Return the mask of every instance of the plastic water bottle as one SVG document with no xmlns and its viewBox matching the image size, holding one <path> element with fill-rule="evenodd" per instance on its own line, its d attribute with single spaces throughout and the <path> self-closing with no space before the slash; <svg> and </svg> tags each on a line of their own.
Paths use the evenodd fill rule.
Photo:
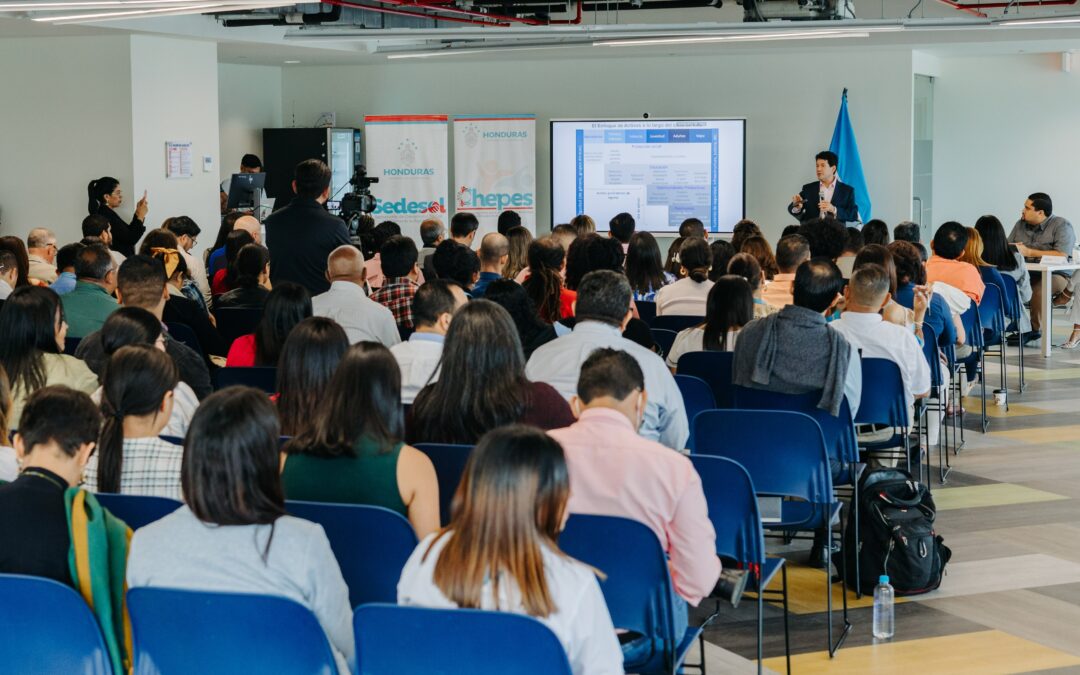
<svg viewBox="0 0 1080 675">
<path fill-rule="evenodd" d="M 894 634 L 894 589 L 890 584 L 888 575 L 880 575 L 879 583 L 875 588 L 874 593 L 873 616 L 873 637 L 877 639 L 891 639 Z"/>
</svg>

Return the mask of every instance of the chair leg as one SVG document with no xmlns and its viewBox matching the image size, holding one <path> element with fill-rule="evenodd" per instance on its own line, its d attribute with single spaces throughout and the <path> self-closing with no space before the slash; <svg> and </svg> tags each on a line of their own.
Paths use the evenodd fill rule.
<svg viewBox="0 0 1080 675">
<path fill-rule="evenodd" d="M 758 586 L 757 603 L 757 669 L 758 675 L 763 674 L 763 600 L 764 590 L 759 576 Z"/>
<path fill-rule="evenodd" d="M 1026 387 L 1024 364 L 1025 360 L 1024 355 L 1023 331 L 1018 331 L 1019 337 L 1019 368 L 1020 372 L 1019 377 L 1020 382 L 1019 385 L 1019 391 L 1022 395 Z"/>
<path fill-rule="evenodd" d="M 981 398 L 981 432 L 985 435 L 989 423 L 989 419 L 987 415 L 986 402 L 986 381 L 985 358 L 985 347 L 980 352 L 979 367 Z"/>
<path fill-rule="evenodd" d="M 861 541 L 861 535 L 859 522 L 860 518 L 858 482 L 857 471 L 857 463 L 852 466 L 851 472 L 853 476 L 852 499 L 849 516 L 850 514 L 854 519 L 854 539 L 856 555 L 855 556 L 855 578 L 858 579 L 860 572 L 860 562 L 857 553 L 860 547 Z M 857 598 L 861 598 L 861 588 L 857 587 L 856 592 Z M 846 565 L 846 553 L 842 558 Z"/>
<path fill-rule="evenodd" d="M 826 570 L 826 578 L 828 613 L 828 633 L 830 658 L 834 658 L 836 653 L 842 645 L 850 631 L 851 625 L 848 619 L 848 610 L 846 593 L 847 589 L 846 580 L 846 555 L 841 556 L 841 579 L 843 615 L 843 626 L 839 637 L 834 645 L 832 641 L 833 626 L 832 605 L 832 583 L 829 569 Z M 830 526 L 829 531 L 829 548 L 833 548 L 833 532 Z"/>
<path fill-rule="evenodd" d="M 787 570 L 787 564 L 781 565 L 782 583 L 783 614 L 784 628 L 786 669 L 787 675 L 791 674 L 791 652 L 789 622 L 788 593 Z"/>
</svg>

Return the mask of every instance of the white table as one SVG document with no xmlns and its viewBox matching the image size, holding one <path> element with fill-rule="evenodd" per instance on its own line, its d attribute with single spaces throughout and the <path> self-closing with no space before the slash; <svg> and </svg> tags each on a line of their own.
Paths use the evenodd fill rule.
<svg viewBox="0 0 1080 675">
<path fill-rule="evenodd" d="M 1060 271 L 1073 271 L 1080 270 L 1080 263 L 1075 262 L 1057 264 L 1027 263 L 1027 270 L 1041 272 L 1042 307 L 1042 353 L 1045 358 L 1051 356 L 1052 315 L 1051 278 L 1053 272 Z"/>
</svg>

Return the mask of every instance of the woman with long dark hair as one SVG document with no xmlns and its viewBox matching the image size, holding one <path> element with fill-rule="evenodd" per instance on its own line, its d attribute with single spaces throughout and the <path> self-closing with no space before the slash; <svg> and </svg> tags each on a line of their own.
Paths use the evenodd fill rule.
<svg viewBox="0 0 1080 675">
<path fill-rule="evenodd" d="M 759 264 L 753 256 L 747 253 L 738 253 L 729 261 L 728 274 L 740 276 L 748 282 L 752 291 L 753 313 L 754 318 L 761 318 L 777 312 L 779 308 L 769 304 L 762 298 L 763 285 L 761 269 Z"/>
<path fill-rule="evenodd" d="M 213 316 L 209 314 L 206 307 L 202 302 L 202 296 L 192 284 L 186 286 L 196 291 L 193 296 L 185 292 L 185 282 L 187 278 L 186 260 L 176 249 L 153 247 L 150 253 L 152 257 L 162 262 L 167 278 L 166 288 L 169 295 L 163 310 L 162 320 L 167 323 L 181 323 L 192 329 L 198 341 L 201 352 L 205 355 L 225 355 L 227 350 L 215 325 Z"/>
<path fill-rule="evenodd" d="M 883 220 L 877 219 L 872 219 L 864 224 L 861 231 L 865 245 L 877 244 L 878 245 L 887 246 L 890 242 L 890 235 L 888 226 Z"/>
<path fill-rule="evenodd" d="M 311 426 L 286 445 L 282 481 L 287 499 L 375 505 L 396 511 L 409 519 L 420 538 L 438 529 L 439 523 L 439 498 L 437 477 L 430 459 L 420 451 L 402 442 L 404 427 L 400 394 L 401 378 L 399 366 L 388 349 L 379 343 L 361 342 L 348 349 L 332 379 Z"/>
<path fill-rule="evenodd" d="M 540 320 L 535 307 L 522 286 L 508 279 L 491 282 L 483 298 L 501 306 L 508 312 L 517 329 L 526 361 L 537 348 L 557 337 L 554 327 Z"/>
<path fill-rule="evenodd" d="M 474 443 L 486 432 L 496 427 L 519 422 L 550 429 L 567 426 L 574 421 L 569 405 L 555 389 L 546 383 L 529 381 L 525 375 L 525 360 L 516 329 L 509 315 L 503 308 L 488 300 L 476 300 L 468 303 L 455 314 L 446 336 L 437 380 L 420 391 L 410 411 L 406 435 L 410 442 Z"/>
<path fill-rule="evenodd" d="M 273 406 L 263 392 L 249 387 L 230 387 L 210 395 L 199 408 L 185 442 L 181 471 L 184 505 L 169 515 L 137 530 L 131 540 L 127 565 L 128 587 L 158 587 L 208 591 L 235 592 L 282 596 L 295 601 L 311 610 L 328 637 L 340 673 L 348 673 L 354 647 L 348 589 L 324 531 L 319 525 L 287 515 L 280 477 L 279 426 Z"/>
<path fill-rule="evenodd" d="M 509 249 L 508 260 L 503 272 L 503 277 L 512 280 L 518 280 L 518 276 L 528 272 L 528 249 L 533 240 L 530 230 L 521 226 L 516 226 L 508 230 L 505 235 L 509 243 Z"/>
<path fill-rule="evenodd" d="M 270 275 L 270 258 L 268 249 L 258 244 L 249 244 L 241 248 L 227 274 L 232 275 L 229 281 L 230 290 L 215 300 L 215 309 L 234 308 L 258 308 L 264 305 L 271 290 Z"/>
<path fill-rule="evenodd" d="M 349 341 L 343 328 L 331 319 L 323 317 L 311 317 L 303 320 L 289 333 L 279 358 L 277 376 L 277 408 L 283 436 L 298 436 L 312 428 L 321 403 L 325 401 L 329 384 L 349 346 Z"/>
<path fill-rule="evenodd" d="M 131 345 L 120 348 L 110 357 L 102 379 L 101 410 L 104 419 L 96 451 L 87 464 L 84 477 L 88 489 L 94 492 L 118 493 L 156 496 L 181 499 L 180 473 L 183 448 L 159 438 L 171 416 L 174 390 L 179 381 L 178 371 L 171 358 L 164 352 L 147 345 Z"/>
<path fill-rule="evenodd" d="M 29 275 L 29 268 L 30 264 L 28 251 L 22 240 L 17 237 L 9 236 L 4 236 L 0 238 L 0 251 L 7 251 L 11 253 L 15 256 L 17 263 L 17 276 L 13 288 L 17 288 L 32 285 Z M 32 284 L 35 285 L 45 285 L 43 284 Z"/>
<path fill-rule="evenodd" d="M 9 426 L 16 427 L 26 400 L 36 390 L 49 385 L 62 384 L 79 391 L 89 394 L 97 388 L 97 376 L 80 360 L 63 353 L 67 329 L 59 296 L 48 288 L 26 286 L 15 290 L 7 299 L 0 310 L 0 365 L 7 374 L 11 385 L 13 402 L 9 415 Z"/>
<path fill-rule="evenodd" d="M 654 236 L 647 232 L 637 232 L 631 236 L 626 256 L 625 274 L 630 282 L 634 301 L 655 301 L 656 293 L 663 287 L 676 281 L 675 277 L 664 269 L 659 247 Z"/>
<path fill-rule="evenodd" d="M 716 281 L 708 295 L 705 322 L 679 332 L 667 357 L 667 365 L 674 371 L 681 356 L 687 352 L 704 351 L 734 351 L 736 339 L 740 329 L 754 319 L 754 302 L 753 293 L 749 283 L 744 277 L 736 275 L 725 275 Z"/>
<path fill-rule="evenodd" d="M 623 655 L 593 569 L 563 554 L 556 542 L 567 514 L 570 485 L 563 449 L 557 442 L 537 429 L 514 425 L 486 433 L 471 454 L 454 498 L 453 514 L 447 527 L 424 538 L 406 563 L 398 585 L 398 604 L 413 606 L 494 610 L 533 616 L 549 627 L 563 644 L 574 675 L 615 675 L 623 672 Z"/>
<path fill-rule="evenodd" d="M 730 261 L 738 252 L 734 248 L 730 242 L 722 239 L 715 239 L 709 244 L 710 250 L 713 256 L 713 261 L 709 275 L 709 279 L 715 282 L 721 277 L 727 274 L 728 265 Z"/>
<path fill-rule="evenodd" d="M 88 214 L 92 215 L 96 214 L 105 217 L 110 224 L 112 239 L 110 248 L 127 257 L 135 255 L 135 246 L 146 229 L 144 222 L 148 209 L 147 195 L 145 191 L 141 199 L 137 202 L 132 219 L 127 224 L 115 211 L 123 202 L 123 192 L 117 179 L 107 176 L 89 182 L 87 187 L 88 197 Z"/>
<path fill-rule="evenodd" d="M 235 263 L 240 252 L 245 246 L 255 244 L 255 238 L 245 230 L 235 229 L 227 235 L 225 246 L 225 266 L 214 273 L 211 282 L 211 288 L 214 298 L 215 306 L 219 296 L 225 294 L 235 286 L 236 274 Z"/>
<path fill-rule="evenodd" d="M 705 240 L 697 238 L 687 238 L 679 251 L 679 259 L 685 277 L 660 289 L 656 295 L 656 315 L 675 315 L 704 316 L 708 294 L 714 283 L 708 278 L 712 263 L 712 254 L 708 244 Z"/>
<path fill-rule="evenodd" d="M 536 307 L 540 318 L 550 324 L 573 315 L 573 304 L 576 299 L 576 293 L 565 287 L 563 277 L 565 269 L 566 253 L 560 244 L 549 236 L 532 242 L 528 248 L 529 276 L 522 284 Z"/>
<path fill-rule="evenodd" d="M 1014 245 L 1009 243 L 1003 226 L 999 219 L 992 215 L 981 216 L 976 222 L 975 229 L 980 235 L 983 245 L 982 258 L 988 263 L 995 266 L 1001 274 L 1011 276 L 1016 283 L 1019 296 L 1021 313 L 1020 328 L 1025 333 L 1031 330 L 1029 311 L 1024 305 L 1031 300 L 1033 290 L 1024 257 Z M 1067 290 L 1061 297 L 1060 305 L 1066 303 L 1071 295 Z M 1009 302 L 1017 302 L 1014 297 Z"/>
<path fill-rule="evenodd" d="M 303 320 L 312 316 L 312 307 L 310 295 L 304 287 L 291 282 L 284 282 L 268 294 L 263 313 L 254 333 L 238 337 L 230 347 L 226 363 L 226 367 L 244 367 L 257 366 L 276 367 L 285 342 L 293 328 Z"/>
</svg>

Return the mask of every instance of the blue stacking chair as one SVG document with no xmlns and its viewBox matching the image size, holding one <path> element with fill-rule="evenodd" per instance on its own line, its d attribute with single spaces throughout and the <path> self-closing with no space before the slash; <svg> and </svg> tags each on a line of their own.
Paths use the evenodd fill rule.
<svg viewBox="0 0 1080 675">
<path fill-rule="evenodd" d="M 945 484 L 948 474 L 951 470 L 947 447 L 948 437 L 947 430 L 941 422 L 941 416 L 944 411 L 946 383 L 941 369 L 940 353 L 937 340 L 937 336 L 933 329 L 924 325 L 923 330 L 924 342 L 922 346 L 924 356 L 930 369 L 931 392 L 937 402 L 932 408 L 927 398 L 922 400 L 923 407 L 926 413 L 925 418 L 927 449 L 927 469 L 928 485 L 930 472 L 929 459 L 929 424 L 938 423 L 939 433 L 938 451 L 939 459 L 939 480 L 941 484 Z M 930 412 L 934 413 L 935 421 L 930 421 Z M 955 416 L 952 421 L 955 432 Z"/>
<path fill-rule="evenodd" d="M 688 328 L 700 325 L 705 321 L 705 317 L 692 315 L 658 315 L 650 325 L 653 329 L 664 329 L 678 332 Z"/>
<path fill-rule="evenodd" d="M 979 311 L 980 318 L 983 328 L 983 336 L 984 352 L 988 352 L 990 347 L 995 347 L 1000 367 L 1000 389 L 1007 391 L 1006 336 L 1007 323 L 1005 293 L 1003 288 L 995 284 L 986 283 Z M 1006 394 L 1006 411 L 1008 411 L 1008 398 Z M 987 421 L 984 417 L 984 432 L 986 428 Z M 999 274 L 999 278 L 1005 278 Z"/>
<path fill-rule="evenodd" d="M 907 464 L 907 470 L 911 470 L 911 449 L 909 437 L 911 423 L 907 406 L 905 385 L 898 365 L 891 360 L 880 358 L 861 358 L 862 382 L 870 386 L 864 386 L 861 394 L 860 405 L 854 419 L 856 425 L 886 425 L 892 428 L 894 433 L 890 438 L 878 441 L 859 443 L 860 450 L 875 452 L 900 448 L 891 454 L 897 455 L 902 452 L 902 458 Z"/>
<path fill-rule="evenodd" d="M 182 446 L 184 442 L 184 438 L 183 437 L 167 435 L 159 435 L 159 438 L 162 440 L 172 444 Z"/>
<path fill-rule="evenodd" d="M 286 501 L 286 510 L 292 515 L 322 525 L 349 589 L 350 603 L 353 608 L 366 603 L 379 602 L 395 603 L 397 598 L 396 588 L 402 569 L 419 542 L 408 519 L 398 513 L 382 507 L 366 505 L 321 503 L 301 501 Z"/>
<path fill-rule="evenodd" d="M 829 454 L 822 429 L 814 418 L 801 412 L 776 410 L 708 410 L 694 419 L 698 440 L 696 454 L 726 457 L 741 464 L 751 476 L 756 494 L 792 498 L 782 501 L 780 521 L 763 524 L 766 529 L 787 533 L 828 530 L 830 552 L 834 544 L 832 527 L 838 524 L 842 504 L 834 497 Z M 851 626 L 848 617 L 846 580 L 843 586 L 843 629 L 837 641 L 833 643 L 833 629 L 831 580 L 827 572 L 825 578 L 828 614 L 827 637 L 830 656 L 834 655 L 846 638 Z M 846 554 L 841 556 L 841 567 L 846 566 Z M 840 577 L 845 581 L 848 575 L 844 568 Z"/>
<path fill-rule="evenodd" d="M 0 652 L 5 673 L 78 673 L 82 675 L 113 675 L 111 659 L 95 616 L 83 598 L 69 586 L 47 578 L 0 573 Z"/>
<path fill-rule="evenodd" d="M 733 352 L 705 351 L 698 352 L 688 352 L 682 355 L 678 362 L 676 371 L 677 375 L 690 375 L 698 377 L 706 381 L 711 387 L 718 408 L 733 408 L 732 382 Z"/>
<path fill-rule="evenodd" d="M 1006 334 L 1016 334 L 1019 339 L 1019 384 L 1018 391 L 1022 394 L 1026 387 L 1024 368 L 1024 333 L 1022 326 L 1024 307 L 1019 292 L 1016 280 L 1007 274 L 1002 274 L 1004 302 L 1008 324 L 1006 328 Z"/>
<path fill-rule="evenodd" d="M 314 614 L 296 601 L 278 596 L 139 587 L 127 591 L 127 604 L 131 622 L 134 651 L 134 674 L 141 675 L 164 673 L 198 673 L 202 675 L 234 675 L 238 673 L 289 673 L 295 675 L 332 675 L 337 669 L 333 653 L 323 630 Z"/>
<path fill-rule="evenodd" d="M 436 609 L 379 604 L 369 604 L 356 609 L 353 621 L 357 658 L 357 675 L 439 674 L 484 675 L 571 675 L 571 669 L 564 648 L 553 632 L 537 619 L 525 615 L 470 609 Z"/>
<path fill-rule="evenodd" d="M 638 662 L 624 662 L 624 670 L 629 673 L 678 673 L 688 652 L 702 632 L 702 627 L 688 627 L 684 635 L 674 635 L 674 593 L 665 553 L 654 532 L 642 523 L 625 518 L 576 514 L 570 516 L 558 542 L 561 549 L 567 554 L 598 569 L 607 576 L 600 583 L 614 626 L 640 634 L 650 645 L 649 652 Z"/>
<path fill-rule="evenodd" d="M 236 385 L 248 386 L 263 390 L 269 394 L 277 393 L 276 379 L 277 369 L 273 367 L 226 367 L 217 369 L 213 374 L 214 386 L 215 390 L 219 390 Z"/>
<path fill-rule="evenodd" d="M 413 445 L 430 458 L 434 466 L 438 480 L 440 509 L 440 523 L 443 527 L 449 523 L 452 500 L 473 447 L 469 445 L 463 445 L 428 443 L 418 443 Z"/>
<path fill-rule="evenodd" d="M 671 350 L 677 336 L 677 332 L 673 330 L 660 328 L 651 328 L 650 331 L 654 340 L 661 352 L 661 356 L 665 357 Z"/>
<path fill-rule="evenodd" d="M 698 377 L 676 374 L 674 378 L 681 393 L 688 421 L 692 422 L 695 416 L 702 411 L 717 408 L 716 403 L 711 389 L 706 381 Z M 687 447 L 692 450 L 694 441 L 693 433 L 690 434 Z"/>
<path fill-rule="evenodd" d="M 65 337 L 64 354 L 71 356 L 74 356 L 78 347 L 81 342 L 82 338 L 70 337 Z"/>
<path fill-rule="evenodd" d="M 788 673 L 790 673 L 790 637 L 788 617 L 787 575 L 784 557 L 766 557 L 762 524 L 753 483 L 749 473 L 737 462 L 727 458 L 704 455 L 691 455 L 691 460 L 700 477 L 708 508 L 708 515 L 716 533 L 716 551 L 718 556 L 735 561 L 752 573 L 747 586 L 757 593 L 757 662 L 759 675 L 763 668 L 763 597 L 768 587 L 778 572 L 783 576 L 781 594 L 784 611 L 785 652 Z"/>
<path fill-rule="evenodd" d="M 655 301 L 635 301 L 634 303 L 637 307 L 639 316 L 642 321 L 651 326 L 656 317 L 656 305 Z"/>
<path fill-rule="evenodd" d="M 263 308 L 220 308 L 213 311 L 216 322 L 216 327 L 223 340 L 225 347 L 229 348 L 234 340 L 241 336 L 254 333 L 256 328 L 262 317 Z"/>
<path fill-rule="evenodd" d="M 182 506 L 181 502 L 173 499 L 155 496 L 108 493 L 96 493 L 95 496 L 100 504 L 115 516 L 126 523 L 130 528 L 134 530 L 156 521 L 172 513 Z"/>
<path fill-rule="evenodd" d="M 956 358 L 955 349 L 947 348 L 946 355 L 949 365 L 951 386 L 955 391 L 954 401 L 958 408 L 962 403 L 961 393 L 963 389 L 961 370 L 971 369 L 978 375 L 981 389 L 981 428 L 984 433 L 988 425 L 988 419 L 986 414 L 985 369 L 985 351 L 983 326 L 978 305 L 972 300 L 969 307 L 960 317 L 966 338 L 966 344 L 971 345 L 972 351 L 967 357 Z M 964 426 L 959 424 L 960 440 L 954 447 L 954 453 L 958 454 L 964 443 Z"/>
<path fill-rule="evenodd" d="M 175 340 L 182 343 L 192 349 L 199 355 L 205 358 L 206 353 L 193 329 L 188 325 L 184 323 L 174 322 L 166 322 L 169 334 Z"/>
</svg>

